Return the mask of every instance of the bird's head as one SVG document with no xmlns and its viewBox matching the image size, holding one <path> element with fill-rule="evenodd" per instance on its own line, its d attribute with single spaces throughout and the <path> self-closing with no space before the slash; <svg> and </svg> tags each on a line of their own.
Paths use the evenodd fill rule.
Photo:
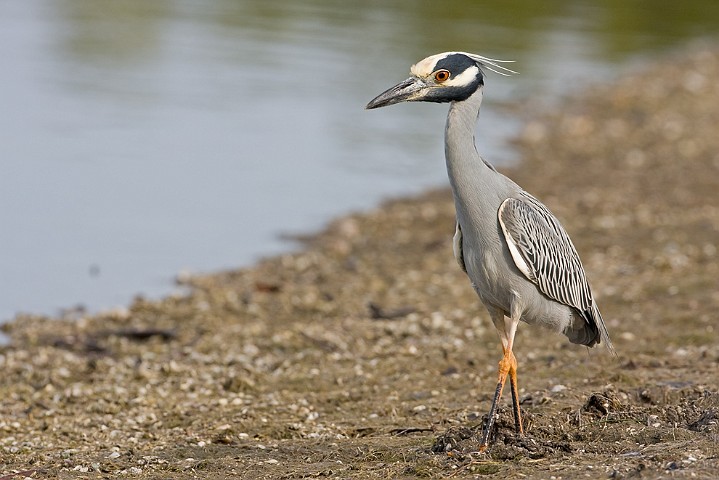
<svg viewBox="0 0 719 480">
<path fill-rule="evenodd" d="M 517 73 L 498 64 L 506 61 L 491 59 L 470 53 L 460 52 L 446 52 L 427 57 L 411 67 L 411 76 L 393 87 L 382 93 L 367 104 L 367 110 L 409 101 L 438 102 L 440 103 L 465 100 L 483 86 L 484 78 L 482 67 L 503 75 Z"/>
</svg>

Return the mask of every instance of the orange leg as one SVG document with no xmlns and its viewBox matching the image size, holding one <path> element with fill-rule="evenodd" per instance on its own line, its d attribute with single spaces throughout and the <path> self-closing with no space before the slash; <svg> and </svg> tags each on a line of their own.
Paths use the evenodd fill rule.
<svg viewBox="0 0 719 480">
<path fill-rule="evenodd" d="M 513 410 L 515 422 L 515 430 L 519 435 L 523 435 L 523 431 L 519 401 L 517 379 L 517 361 L 510 348 L 503 347 L 504 354 L 499 363 L 498 381 L 494 396 L 490 410 L 487 423 L 484 428 L 480 447 L 480 451 L 485 451 L 488 445 L 489 437 L 496 415 L 497 404 L 501 398 L 502 393 L 508 374 L 510 378 L 510 384 L 512 396 Z"/>
<path fill-rule="evenodd" d="M 512 397 L 513 411 L 515 423 L 515 431 L 520 436 L 524 434 L 519 403 L 518 385 L 517 376 L 517 364 L 516 359 L 510 350 L 512 362 L 509 372 Z"/>
</svg>

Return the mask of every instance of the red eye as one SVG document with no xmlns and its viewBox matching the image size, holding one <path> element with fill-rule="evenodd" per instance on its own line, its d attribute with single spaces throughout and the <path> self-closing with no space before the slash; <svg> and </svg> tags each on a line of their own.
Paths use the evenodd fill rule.
<svg viewBox="0 0 719 480">
<path fill-rule="evenodd" d="M 443 82 L 449 79 L 451 75 L 449 71 L 445 70 L 438 70 L 440 71 L 435 72 L 434 77 L 437 82 Z"/>
</svg>

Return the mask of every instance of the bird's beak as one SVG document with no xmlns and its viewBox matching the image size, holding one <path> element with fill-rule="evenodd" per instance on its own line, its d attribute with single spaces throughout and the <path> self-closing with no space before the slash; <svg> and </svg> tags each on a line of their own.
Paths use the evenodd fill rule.
<svg viewBox="0 0 719 480">
<path fill-rule="evenodd" d="M 424 91 L 428 88 L 425 82 L 418 78 L 414 77 L 410 77 L 382 93 L 368 103 L 365 109 L 372 109 L 391 105 L 407 101 L 415 101 L 421 99 L 424 95 Z"/>
</svg>

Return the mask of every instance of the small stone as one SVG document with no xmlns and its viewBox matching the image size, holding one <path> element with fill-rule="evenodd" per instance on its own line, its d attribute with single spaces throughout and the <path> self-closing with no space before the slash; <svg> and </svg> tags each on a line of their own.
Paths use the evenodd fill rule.
<svg viewBox="0 0 719 480">
<path fill-rule="evenodd" d="M 632 341 L 636 339 L 636 335 L 632 332 L 630 332 L 626 331 L 619 334 L 619 337 L 623 340 L 628 341 Z"/>
<path fill-rule="evenodd" d="M 647 420 L 647 425 L 656 428 L 661 426 L 661 424 L 658 420 L 658 416 L 656 415 L 648 415 Z"/>
</svg>

